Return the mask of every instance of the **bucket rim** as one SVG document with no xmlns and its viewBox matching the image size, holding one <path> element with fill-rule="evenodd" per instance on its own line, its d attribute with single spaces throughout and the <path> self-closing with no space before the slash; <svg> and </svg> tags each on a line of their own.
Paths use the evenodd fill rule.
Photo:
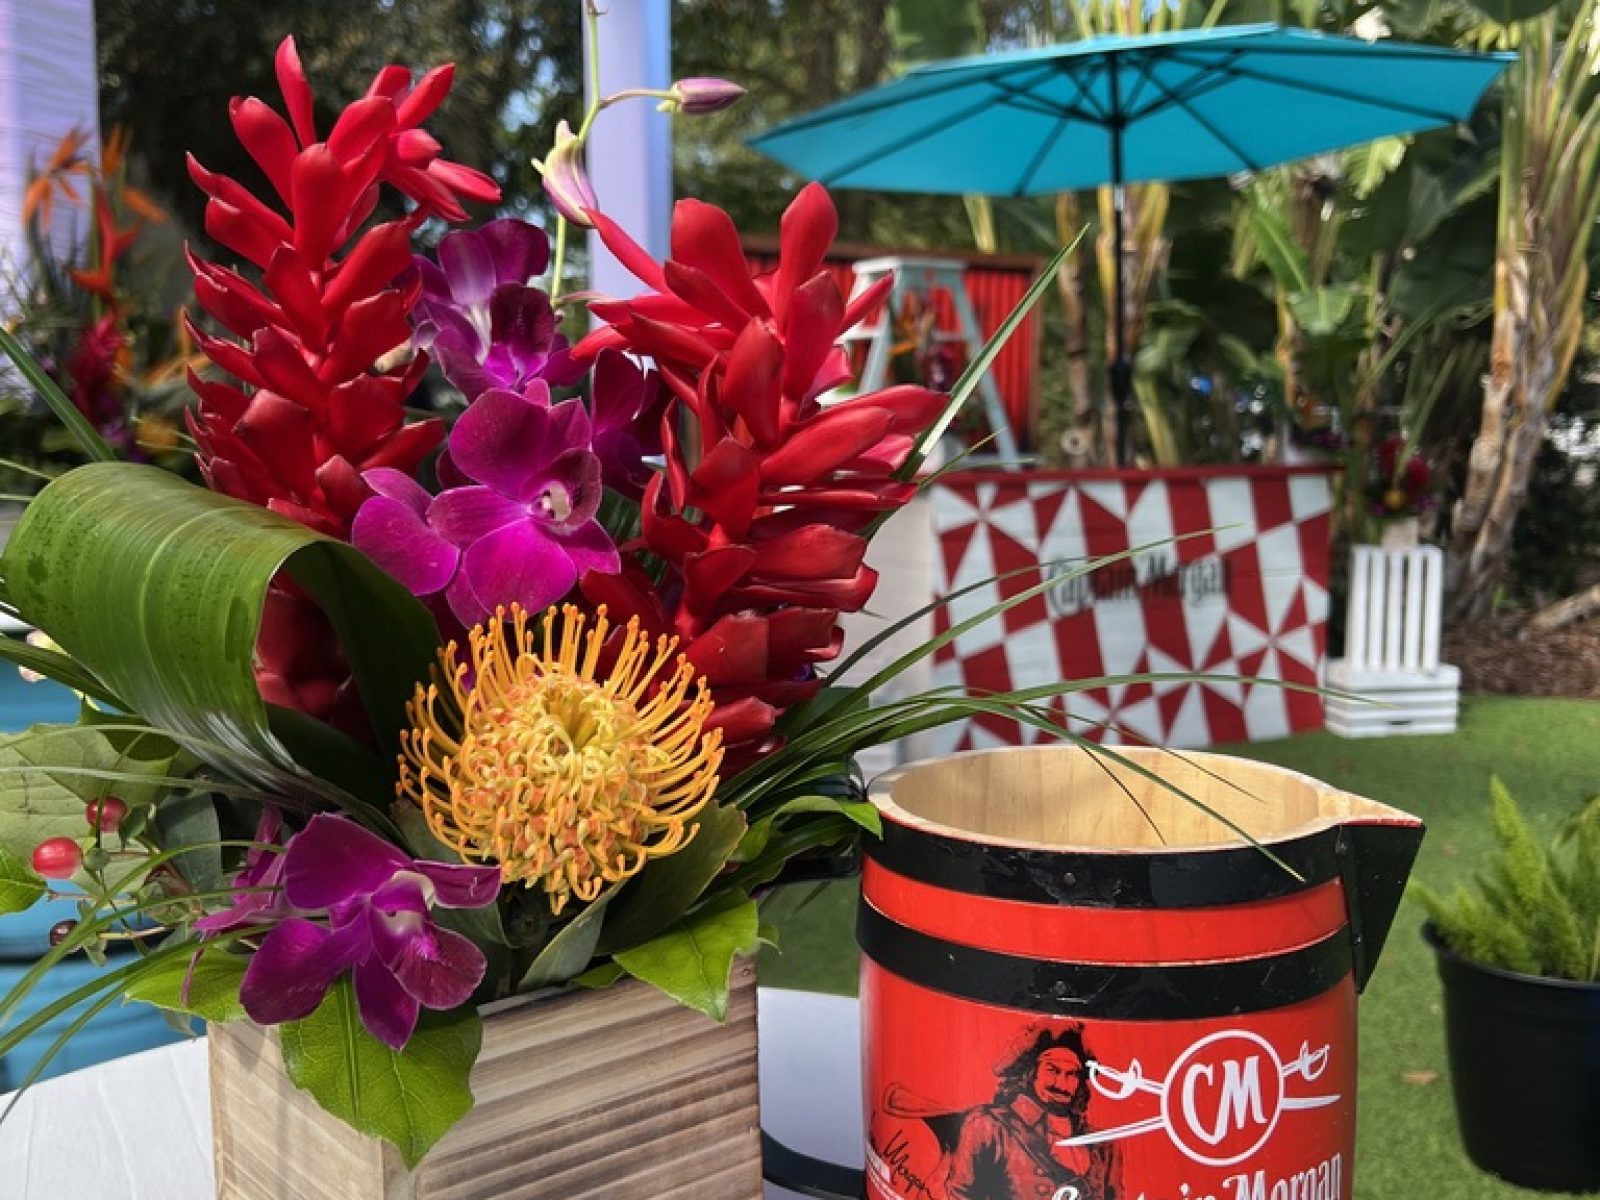
<svg viewBox="0 0 1600 1200">
<path fill-rule="evenodd" d="M 884 818 L 924 833 L 977 844 L 1053 854 L 1149 856 L 1231 851 L 1291 843 L 1330 830 L 1349 826 L 1423 828 L 1423 820 L 1400 809 L 1336 787 L 1306 773 L 1267 762 L 1207 751 L 1178 751 L 1160 747 L 1116 747 L 1116 754 L 1129 758 L 1154 757 L 1170 755 L 1204 763 L 1242 763 L 1308 787 L 1319 793 L 1356 800 L 1366 812 L 1348 817 L 1316 817 L 1259 839 L 1210 842 L 1169 842 L 1154 846 L 1109 845 L 1060 842 L 1048 843 L 981 832 L 946 825 L 914 813 L 894 800 L 892 790 L 896 782 L 913 772 L 951 761 L 1025 752 L 1083 755 L 1095 752 L 1082 746 L 1061 744 L 985 748 L 932 756 L 904 763 L 875 777 L 867 788 L 868 799 Z"/>
<path fill-rule="evenodd" d="M 1524 973 L 1483 963 L 1457 953 L 1445 943 L 1434 922 L 1425 919 L 1420 928 L 1420 936 L 1434 951 L 1439 958 L 1472 970 L 1478 973 L 1516 983 L 1570 993 L 1587 993 L 1600 992 L 1600 981 L 1582 981 Z"/>
</svg>

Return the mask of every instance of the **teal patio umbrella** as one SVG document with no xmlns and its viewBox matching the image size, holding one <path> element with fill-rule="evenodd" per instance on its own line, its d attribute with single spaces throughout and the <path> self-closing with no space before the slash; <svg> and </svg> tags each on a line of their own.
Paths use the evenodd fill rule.
<svg viewBox="0 0 1600 1200">
<path fill-rule="evenodd" d="M 1123 184 L 1144 181 L 1175 181 L 1252 171 L 1342 147 L 1453 123 L 1468 117 L 1486 88 L 1515 56 L 1318 34 L 1271 25 L 1239 25 L 1128 37 L 1102 37 L 1038 49 L 963 58 L 917 67 L 898 80 L 815 111 L 752 139 L 753 146 L 802 174 L 832 186 L 883 191 L 1028 196 L 1111 184 L 1116 190 L 1116 287 L 1111 386 L 1118 407 L 1118 458 L 1126 462 L 1132 377 L 1122 323 Z"/>
</svg>

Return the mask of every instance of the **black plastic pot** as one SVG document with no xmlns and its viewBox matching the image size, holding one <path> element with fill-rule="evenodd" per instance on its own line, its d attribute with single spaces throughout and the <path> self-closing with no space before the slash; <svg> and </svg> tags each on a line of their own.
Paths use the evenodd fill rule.
<svg viewBox="0 0 1600 1200">
<path fill-rule="evenodd" d="M 1443 987 L 1449 1066 L 1460 1129 L 1469 1157 L 1480 1168 L 1524 1187 L 1571 1192 L 1600 1191 L 1600 983 L 1580 983 L 1525 975 L 1478 964 L 1462 958 L 1444 945 L 1430 924 L 1422 934 L 1435 951 Z"/>
</svg>

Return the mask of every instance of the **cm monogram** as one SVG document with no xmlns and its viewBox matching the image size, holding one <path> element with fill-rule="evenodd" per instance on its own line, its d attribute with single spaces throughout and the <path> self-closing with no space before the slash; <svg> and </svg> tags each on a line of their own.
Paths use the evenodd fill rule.
<svg viewBox="0 0 1600 1200">
<path fill-rule="evenodd" d="M 1217 1167 L 1242 1161 L 1264 1145 L 1276 1127 L 1282 1109 L 1284 1068 L 1273 1045 L 1258 1035 L 1247 1031 L 1224 1031 L 1199 1040 L 1174 1062 L 1162 1091 L 1163 1118 L 1176 1145 L 1193 1160 Z"/>
<path fill-rule="evenodd" d="M 1274 1046 L 1255 1032 L 1234 1029 L 1215 1032 L 1196 1041 L 1174 1060 L 1163 1081 L 1146 1078 L 1137 1058 L 1122 1071 L 1098 1062 L 1090 1064 L 1091 1084 L 1099 1094 L 1114 1101 L 1127 1099 L 1140 1091 L 1160 1098 L 1160 1116 L 1065 1139 L 1065 1145 L 1113 1141 L 1162 1130 L 1186 1157 L 1206 1166 L 1227 1166 L 1243 1162 L 1267 1144 L 1284 1110 L 1318 1108 L 1338 1102 L 1339 1095 L 1288 1095 L 1291 1080 L 1314 1082 L 1324 1074 L 1330 1057 L 1328 1045 L 1314 1051 L 1304 1043 L 1295 1058 L 1286 1064 Z"/>
</svg>

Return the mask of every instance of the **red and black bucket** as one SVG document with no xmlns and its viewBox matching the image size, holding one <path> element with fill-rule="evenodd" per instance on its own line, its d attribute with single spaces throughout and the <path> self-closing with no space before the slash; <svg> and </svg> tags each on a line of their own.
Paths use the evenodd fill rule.
<svg viewBox="0 0 1600 1200">
<path fill-rule="evenodd" d="M 1416 818 L 1275 767 L 1213 755 L 1131 748 L 1108 754 L 1061 746 L 984 751 L 911 766 L 881 778 L 872 791 L 885 831 L 866 847 L 859 923 L 867 1160 L 864 1195 L 879 1200 L 1343 1200 L 1351 1195 L 1355 1121 L 1356 1003 L 1390 926 L 1423 831 Z"/>
</svg>

